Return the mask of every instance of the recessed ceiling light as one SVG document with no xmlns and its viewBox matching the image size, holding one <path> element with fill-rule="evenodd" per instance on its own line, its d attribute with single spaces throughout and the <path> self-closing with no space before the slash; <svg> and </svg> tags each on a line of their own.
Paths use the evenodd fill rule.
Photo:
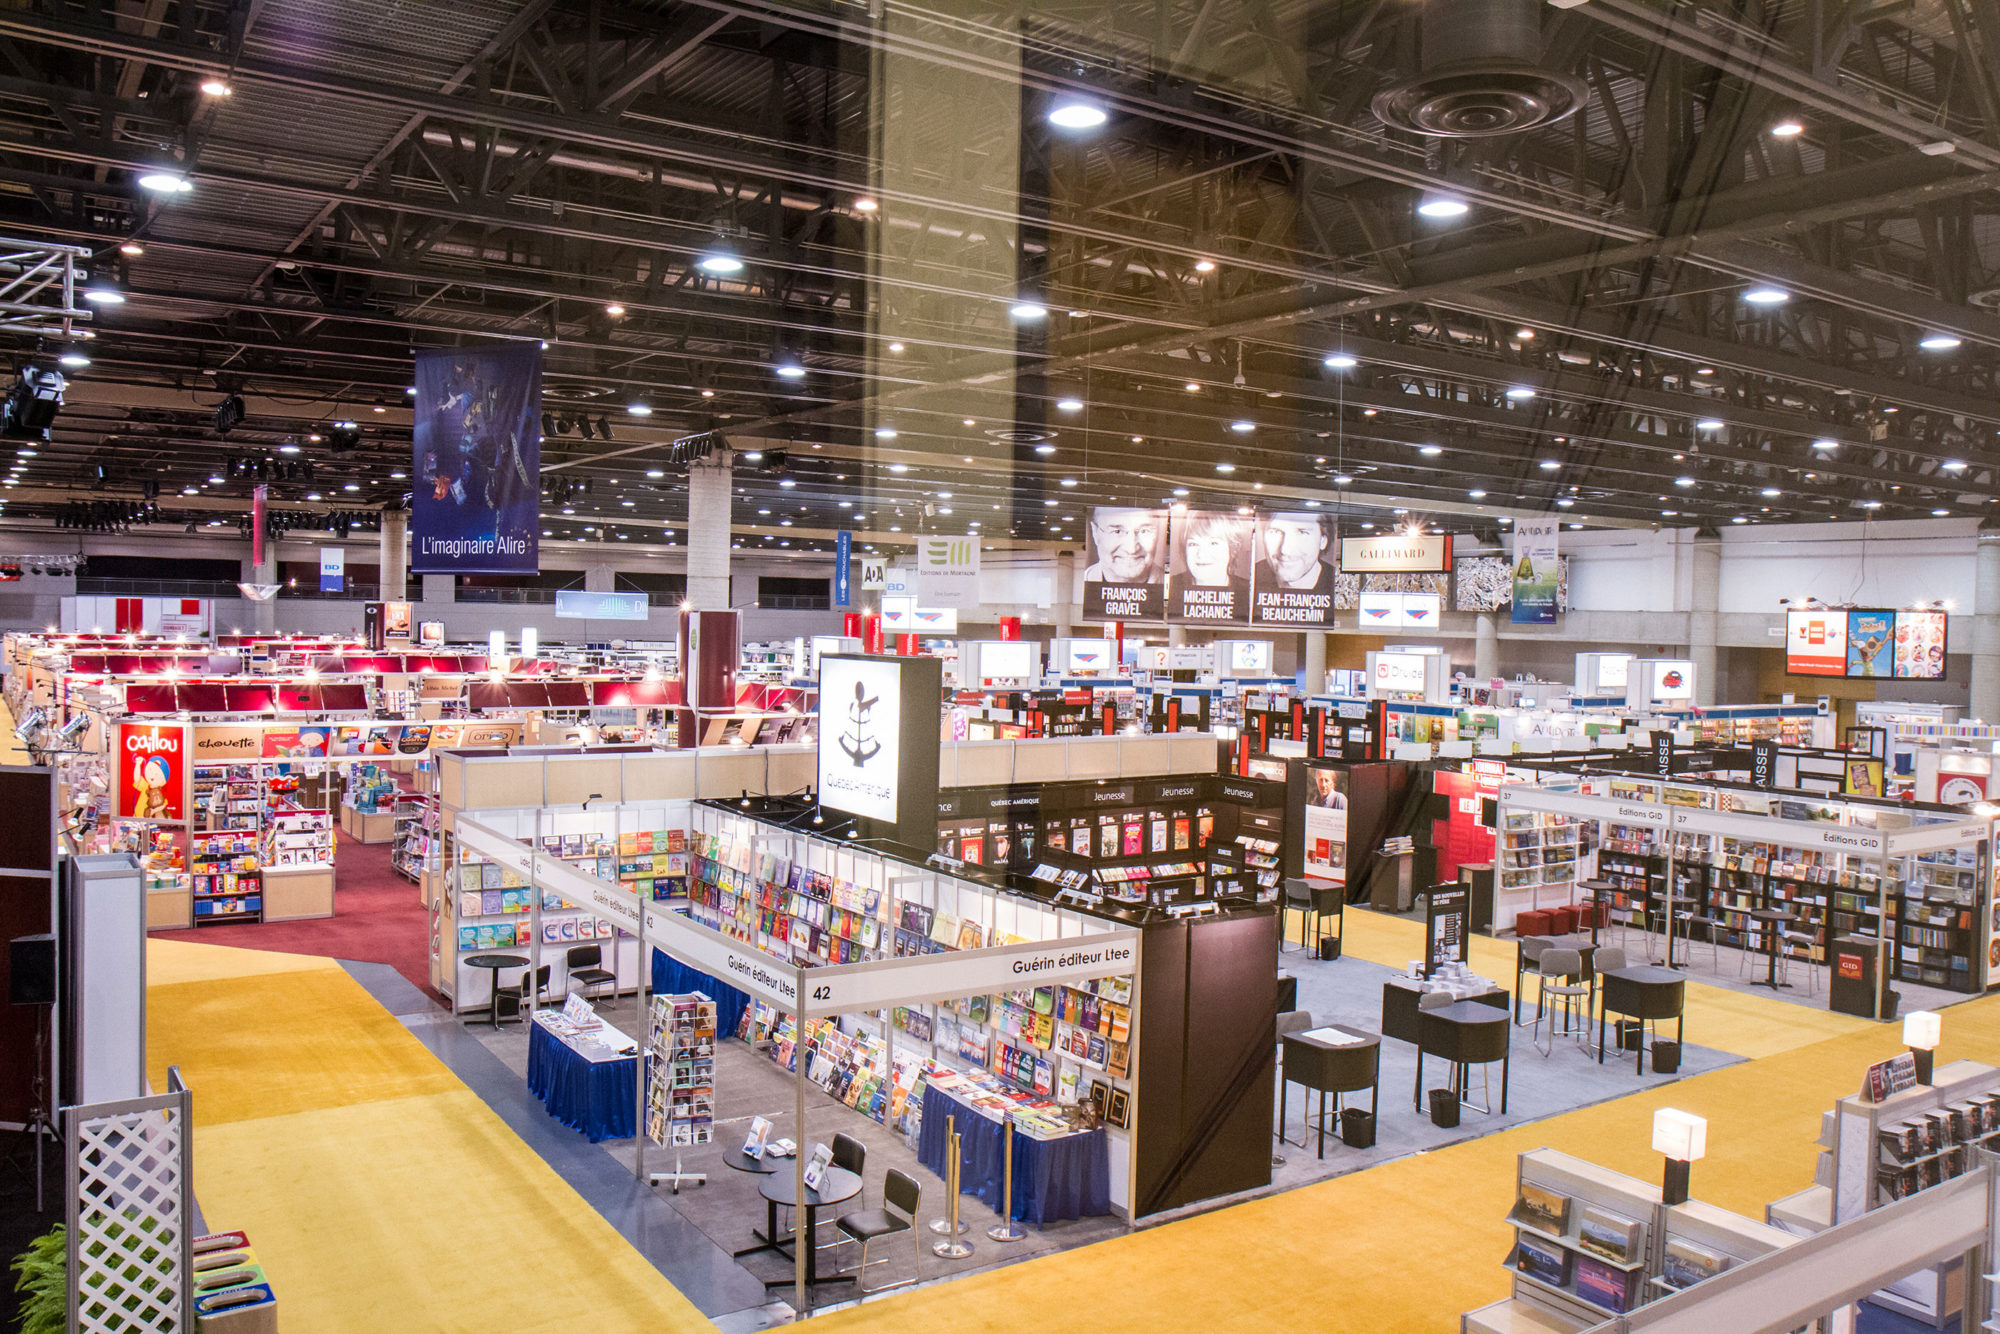
<svg viewBox="0 0 2000 1334">
<path fill-rule="evenodd" d="M 120 253 L 130 257 L 138 257 L 144 255 L 145 251 L 143 244 L 135 240 L 129 240 L 122 243 L 119 248 Z"/>
<path fill-rule="evenodd" d="M 644 402 L 634 402 L 628 405 L 628 414 L 637 417 L 647 417 L 653 414 L 653 410 L 650 405 Z"/>
<path fill-rule="evenodd" d="M 898 432 L 895 428 L 885 426 L 876 428 L 874 434 L 877 439 L 890 440 L 898 437 Z"/>
<path fill-rule="evenodd" d="M 1417 212 L 1427 218 L 1443 220 L 1461 217 L 1467 214 L 1470 206 L 1462 199 L 1454 195 L 1439 193 L 1426 193 L 1417 205 Z"/>
<path fill-rule="evenodd" d="M 1804 133 L 1805 127 L 1802 121 L 1794 116 L 1784 116 L 1771 125 L 1769 132 L 1772 136 L 1782 138 L 1796 137 Z"/>
<path fill-rule="evenodd" d="M 1019 322 L 1034 322 L 1046 318 L 1048 312 L 1046 306 L 1038 301 L 1023 299 L 1015 302 L 1010 309 L 1010 317 Z"/>
<path fill-rule="evenodd" d="M 1219 473 L 1226 474 L 1233 473 L 1236 469 L 1236 464 L 1224 462 L 1215 465 L 1215 471 Z"/>
<path fill-rule="evenodd" d="M 854 199 L 853 206 L 855 211 L 863 213 L 871 213 L 877 211 L 879 204 L 873 197 L 861 196 Z"/>
<path fill-rule="evenodd" d="M 1069 132 L 1080 132 L 1100 127 L 1108 122 L 1109 114 L 1102 104 L 1081 94 L 1063 93 L 1058 96 L 1047 113 L 1048 122 L 1058 128 Z"/>
<path fill-rule="evenodd" d="M 1468 491 L 1468 497 L 1472 499 L 1479 500 L 1486 498 L 1488 492 L 1478 489 Z"/>
<path fill-rule="evenodd" d="M 1329 369 L 1342 370 L 1355 368 L 1358 364 L 1358 359 L 1351 355 L 1343 353 L 1334 353 L 1326 356 L 1323 360 L 1323 365 Z"/>
<path fill-rule="evenodd" d="M 1215 262 L 1211 259 L 1205 257 L 1197 260 L 1193 266 L 1196 271 L 1202 273 L 1213 272 L 1217 267 Z"/>
<path fill-rule="evenodd" d="M 1955 349 L 1962 345 L 1962 339 L 1952 335 L 1939 333 L 1926 336 L 1920 340 L 1919 347 L 1928 351 L 1941 351 Z"/>
<path fill-rule="evenodd" d="M 1065 397 L 1057 400 L 1056 406 L 1060 411 L 1072 413 L 1081 411 L 1084 406 L 1083 400 L 1073 397 Z"/>
<path fill-rule="evenodd" d="M 1427 457 L 1435 457 L 1439 455 L 1443 452 L 1442 447 L 1432 444 L 1420 446 L 1419 451 L 1420 455 Z"/>
<path fill-rule="evenodd" d="M 1742 299 L 1750 304 L 1767 306 L 1781 304 L 1789 300 L 1791 295 L 1786 289 L 1774 286 L 1763 285 L 1749 288 L 1742 293 Z"/>
<path fill-rule="evenodd" d="M 1557 499 L 1555 503 L 1559 507 L 1567 508 L 1573 506 L 1574 502 L 1571 498 L 1566 497 L 1562 497 Z"/>
<path fill-rule="evenodd" d="M 1674 479 L 1674 485 L 1678 487 L 1685 488 L 1694 486 L 1696 479 L 1691 476 L 1681 476 Z"/>
<path fill-rule="evenodd" d="M 1059 486 L 1066 488 L 1074 488 L 1079 484 L 1077 479 L 1066 477 L 1059 480 Z"/>
<path fill-rule="evenodd" d="M 1553 459 L 1544 459 L 1539 462 L 1538 467 L 1544 471 L 1557 471 L 1561 466 L 1560 461 Z"/>
<path fill-rule="evenodd" d="M 166 170 L 148 171 L 139 176 L 137 182 L 141 188 L 153 193 L 162 194 L 182 194 L 192 190 L 192 184 L 182 173 Z"/>
<path fill-rule="evenodd" d="M 1766 498 L 1774 498 L 1783 494 L 1779 488 L 1762 488 L 1760 494 Z"/>
<path fill-rule="evenodd" d="M 1238 419 L 1230 423 L 1229 429 L 1233 432 L 1239 434 L 1245 434 L 1253 432 L 1256 428 L 1256 423 L 1247 419 Z"/>
<path fill-rule="evenodd" d="M 1507 399 L 1517 401 L 1534 398 L 1537 392 L 1532 388 L 1524 386 L 1515 386 L 1507 389 L 1504 394 Z"/>
<path fill-rule="evenodd" d="M 1719 419 L 1707 418 L 1696 421 L 1695 428 L 1700 431 L 1709 432 L 1718 431 L 1724 429 L 1726 423 Z"/>
<path fill-rule="evenodd" d="M 1937 508 L 1931 512 L 1934 517 L 1945 517 L 1950 515 L 1951 511 L 1947 508 Z"/>
</svg>

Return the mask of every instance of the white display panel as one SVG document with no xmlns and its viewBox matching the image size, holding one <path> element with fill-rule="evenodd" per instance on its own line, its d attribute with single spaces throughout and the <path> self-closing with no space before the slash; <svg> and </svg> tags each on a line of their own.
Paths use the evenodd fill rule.
<svg viewBox="0 0 2000 1334">
<path fill-rule="evenodd" d="M 1442 599 L 1438 594 L 1390 592 L 1361 592 L 1358 604 L 1358 624 L 1364 629 L 1436 629 L 1442 616 Z"/>
<path fill-rule="evenodd" d="M 1844 610 L 1793 610 L 1786 614 L 1786 670 L 1788 674 L 1843 677 L 1848 673 L 1847 650 L 1847 631 L 1848 613 Z"/>
<path fill-rule="evenodd" d="M 817 781 L 821 804 L 836 810 L 893 824 L 898 822 L 898 780 L 901 752 L 901 665 L 895 660 L 869 661 L 861 658 L 829 657 L 821 660 Z"/>
<path fill-rule="evenodd" d="M 1692 663 L 1676 661 L 1655 661 L 1649 664 L 1651 699 L 1663 702 L 1691 701 L 1694 695 L 1694 672 Z"/>
<path fill-rule="evenodd" d="M 976 668 L 979 680 L 1029 680 L 1036 675 L 1037 649 L 1035 644 L 1025 641 L 977 641 Z"/>
<path fill-rule="evenodd" d="M 1371 688 L 1377 693 L 1403 693 L 1420 694 L 1424 692 L 1427 655 L 1383 652 L 1371 655 Z"/>
<path fill-rule="evenodd" d="M 1225 659 L 1227 672 L 1239 675 L 1268 675 L 1272 672 L 1273 648 L 1271 641 L 1257 640 L 1231 640 L 1223 642 L 1227 655 Z"/>
</svg>

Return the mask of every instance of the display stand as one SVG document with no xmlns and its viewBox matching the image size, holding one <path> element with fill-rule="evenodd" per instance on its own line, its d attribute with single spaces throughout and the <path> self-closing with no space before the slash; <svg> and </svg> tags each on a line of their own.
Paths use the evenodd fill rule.
<svg viewBox="0 0 2000 1334">
<path fill-rule="evenodd" d="M 649 1185 L 668 1184 L 676 1195 L 683 1184 L 706 1184 L 706 1173 L 683 1171 L 682 1149 L 712 1143 L 714 1122 L 714 1057 L 717 1038 L 715 1002 L 702 992 L 653 996 L 649 1025 L 647 1135 L 654 1143 L 674 1149 L 674 1169 L 648 1174 Z"/>
</svg>

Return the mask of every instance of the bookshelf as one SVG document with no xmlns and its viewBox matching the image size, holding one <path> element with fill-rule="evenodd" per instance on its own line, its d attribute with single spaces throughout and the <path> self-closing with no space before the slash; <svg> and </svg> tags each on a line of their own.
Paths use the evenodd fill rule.
<svg viewBox="0 0 2000 1334">
<path fill-rule="evenodd" d="M 1534 811 L 1505 811 L 1496 844 L 1495 929 L 1509 929 L 1518 913 L 1550 905 L 1559 906 L 1574 902 L 1581 842 L 1581 825 L 1570 816 Z"/>
<path fill-rule="evenodd" d="M 259 838 L 253 828 L 190 832 L 187 874 L 195 925 L 232 923 L 262 921 L 263 891 Z"/>
<path fill-rule="evenodd" d="M 414 882 L 420 882 L 424 874 L 439 864 L 441 813 L 436 798 L 414 794 L 399 800 L 393 816 L 394 826 L 391 855 L 392 867 L 397 873 Z"/>
</svg>

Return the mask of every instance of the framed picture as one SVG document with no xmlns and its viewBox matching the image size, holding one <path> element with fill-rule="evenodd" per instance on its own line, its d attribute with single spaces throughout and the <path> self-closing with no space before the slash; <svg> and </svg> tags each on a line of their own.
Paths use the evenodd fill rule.
<svg viewBox="0 0 2000 1334">
<path fill-rule="evenodd" d="M 1101 1079 L 1092 1079 L 1089 1084 L 1088 1099 L 1090 1105 L 1100 1120 L 1106 1117 L 1111 1090 L 1109 1084 Z"/>
<path fill-rule="evenodd" d="M 1129 1093 L 1121 1089 L 1112 1089 L 1109 1095 L 1106 1116 L 1108 1123 L 1120 1129 L 1127 1129 L 1129 1124 Z"/>
</svg>

